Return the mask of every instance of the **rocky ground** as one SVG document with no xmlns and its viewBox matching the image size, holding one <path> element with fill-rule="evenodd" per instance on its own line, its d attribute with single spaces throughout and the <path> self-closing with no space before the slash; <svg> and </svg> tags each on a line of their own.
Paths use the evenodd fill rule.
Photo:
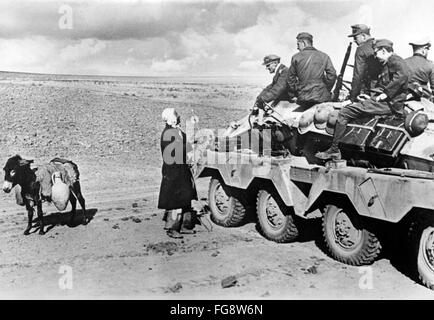
<svg viewBox="0 0 434 320">
<path fill-rule="evenodd" d="M 57 156 L 73 159 L 80 167 L 83 193 L 87 201 L 88 215 L 94 217 L 87 226 L 80 224 L 79 217 L 72 223 L 68 223 L 69 213 L 58 213 L 53 206 L 45 204 L 44 209 L 49 227 L 45 236 L 39 236 L 35 227 L 29 236 L 23 235 L 27 217 L 24 208 L 16 205 L 13 194 L 0 194 L 0 298 L 75 298 L 218 299 L 222 298 L 247 299 L 347 299 L 434 298 L 434 293 L 402 274 L 385 256 L 368 268 L 346 266 L 331 259 L 318 246 L 314 235 L 299 242 L 288 244 L 277 244 L 266 240 L 257 233 L 254 222 L 239 228 L 227 229 L 215 226 L 211 233 L 198 225 L 196 234 L 177 241 L 167 237 L 162 228 L 162 212 L 156 208 L 160 177 L 159 139 L 162 128 L 160 113 L 167 106 L 175 107 L 184 118 L 191 116 L 192 110 L 200 116 L 200 127 L 219 128 L 244 114 L 260 88 L 260 84 L 241 82 L 188 80 L 184 79 L 79 79 L 68 77 L 4 74 L 0 79 L 0 144 L 0 160 L 5 162 L 8 157 L 17 153 L 28 159 L 35 159 L 36 165 Z M 205 199 L 208 179 L 201 179 L 198 184 L 200 197 Z M 236 279 L 229 288 L 223 288 L 221 281 L 232 276 Z M 365 282 L 367 275 L 372 275 L 372 281 Z"/>
</svg>

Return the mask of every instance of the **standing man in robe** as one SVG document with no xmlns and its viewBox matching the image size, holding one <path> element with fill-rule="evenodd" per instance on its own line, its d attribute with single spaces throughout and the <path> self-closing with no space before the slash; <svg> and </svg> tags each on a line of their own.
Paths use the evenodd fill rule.
<svg viewBox="0 0 434 320">
<path fill-rule="evenodd" d="M 191 145 L 187 142 L 186 134 L 181 130 L 180 124 L 181 118 L 174 108 L 166 108 L 162 114 L 162 118 L 165 123 L 165 127 L 162 133 L 160 142 L 163 161 L 162 170 L 162 178 L 159 195 L 158 204 L 158 208 L 165 210 L 163 218 L 165 225 L 164 229 L 169 237 L 178 239 L 183 238 L 183 234 L 191 234 L 195 233 L 191 205 L 191 200 L 198 200 L 195 182 L 189 166 L 187 163 L 187 153 L 192 149 Z"/>
</svg>

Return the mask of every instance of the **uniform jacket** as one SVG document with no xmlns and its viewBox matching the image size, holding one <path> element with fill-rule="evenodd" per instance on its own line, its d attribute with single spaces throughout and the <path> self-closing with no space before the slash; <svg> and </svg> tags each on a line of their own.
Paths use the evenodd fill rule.
<svg viewBox="0 0 434 320">
<path fill-rule="evenodd" d="M 287 85 L 287 75 L 288 69 L 285 65 L 281 64 L 276 71 L 271 84 L 264 88 L 257 98 L 267 103 L 273 101 L 273 100 L 277 102 L 283 100 L 289 100 Z"/>
<path fill-rule="evenodd" d="M 158 208 L 168 210 L 186 207 L 190 207 L 192 199 L 197 200 L 197 194 L 194 180 L 190 169 L 186 161 L 186 153 L 192 148 L 186 141 L 186 134 L 179 129 L 167 125 L 161 136 L 161 149 L 163 158 L 162 175 L 158 204 Z"/>
<path fill-rule="evenodd" d="M 403 104 L 406 98 L 408 85 L 408 81 L 410 77 L 410 72 L 408 67 L 404 59 L 394 53 L 384 65 L 381 73 L 378 78 L 377 87 L 383 88 L 384 92 L 388 97 L 387 101 L 392 110 L 398 113 L 402 113 L 403 108 Z"/>
<path fill-rule="evenodd" d="M 378 76 L 382 69 L 381 63 L 376 59 L 373 47 L 373 43 L 374 39 L 370 39 L 365 42 L 361 44 L 357 48 L 355 54 L 354 66 L 352 82 L 350 95 L 350 99 L 354 101 L 360 93 L 365 93 L 369 95 L 369 90 L 375 86 L 375 82 Z"/>
<path fill-rule="evenodd" d="M 405 60 L 410 71 L 410 76 L 409 83 L 416 82 L 428 89 L 428 82 L 432 91 L 434 88 L 434 63 L 421 55 L 416 53 L 413 56 L 406 59 Z"/>
<path fill-rule="evenodd" d="M 307 47 L 292 57 L 291 65 L 288 71 L 288 85 L 290 92 L 293 92 L 298 98 L 298 102 L 312 102 L 317 103 L 331 101 L 331 91 L 337 78 L 335 69 L 328 55 L 312 47 Z"/>
</svg>

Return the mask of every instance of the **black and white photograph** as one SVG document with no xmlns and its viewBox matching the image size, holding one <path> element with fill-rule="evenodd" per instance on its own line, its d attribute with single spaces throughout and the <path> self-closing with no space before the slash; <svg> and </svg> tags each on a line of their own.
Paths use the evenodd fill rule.
<svg viewBox="0 0 434 320">
<path fill-rule="evenodd" d="M 3 168 L 0 195 L 0 300 L 169 300 L 166 315 L 197 318 L 263 314 L 262 301 L 282 300 L 434 300 L 434 64 L 431 49 L 434 39 L 434 2 L 429 0 L 184 0 L 0 0 L 0 161 Z M 187 307 L 178 301 L 213 301 L 213 308 Z"/>
</svg>

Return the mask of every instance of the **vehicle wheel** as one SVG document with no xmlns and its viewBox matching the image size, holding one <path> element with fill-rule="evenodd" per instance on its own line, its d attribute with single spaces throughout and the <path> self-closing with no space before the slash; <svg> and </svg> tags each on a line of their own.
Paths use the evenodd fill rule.
<svg viewBox="0 0 434 320">
<path fill-rule="evenodd" d="M 295 240 L 298 235 L 298 230 L 294 222 L 294 216 L 291 214 L 285 214 L 284 205 L 277 194 L 269 192 L 265 190 L 259 190 L 257 197 L 257 211 L 259 231 L 265 238 L 280 243 L 289 242 Z"/>
<path fill-rule="evenodd" d="M 434 290 L 434 222 L 430 222 L 421 220 L 414 221 L 410 228 L 409 240 L 411 243 L 413 254 L 411 254 L 412 259 L 416 258 L 418 276 L 421 282 L 430 289 Z"/>
<path fill-rule="evenodd" d="M 226 227 L 236 227 L 241 225 L 245 220 L 247 216 L 246 206 L 236 197 L 233 195 L 228 195 L 225 190 L 224 185 L 219 179 L 212 178 L 210 182 L 209 189 L 208 193 L 209 205 L 211 212 L 211 219 L 215 224 Z"/>
<path fill-rule="evenodd" d="M 373 263 L 376 258 L 379 254 L 381 250 L 381 245 L 375 234 L 363 228 L 360 220 L 356 215 L 352 215 L 344 209 L 333 205 L 328 205 L 323 216 L 323 236 L 327 247 L 332 257 L 341 262 L 351 265 L 364 265 Z"/>
</svg>

